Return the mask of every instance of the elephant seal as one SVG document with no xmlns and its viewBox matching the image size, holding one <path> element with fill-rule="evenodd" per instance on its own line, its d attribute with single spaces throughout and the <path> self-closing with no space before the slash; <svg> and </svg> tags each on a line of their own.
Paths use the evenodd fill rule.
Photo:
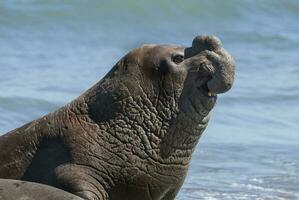
<svg viewBox="0 0 299 200">
<path fill-rule="evenodd" d="M 45 184 L 59 188 L 89 200 L 141 200 L 167 200 L 174 199 L 185 179 L 192 154 L 201 135 L 208 123 L 211 111 L 216 102 L 217 94 L 228 91 L 232 86 L 234 78 L 235 64 L 233 58 L 223 47 L 219 39 L 213 36 L 198 36 L 193 40 L 192 47 L 187 48 L 179 46 L 163 45 L 144 45 L 131 51 L 118 62 L 104 78 L 72 102 L 56 111 L 29 123 L 4 135 L 0 139 L 0 178 L 17 179 Z"/>
<path fill-rule="evenodd" d="M 54 200 L 52 199 L 59 200 L 83 200 L 83 199 L 79 197 L 56 188 L 46 185 L 18 180 L 0 179 L 0 199 L 3 200 Z"/>
</svg>

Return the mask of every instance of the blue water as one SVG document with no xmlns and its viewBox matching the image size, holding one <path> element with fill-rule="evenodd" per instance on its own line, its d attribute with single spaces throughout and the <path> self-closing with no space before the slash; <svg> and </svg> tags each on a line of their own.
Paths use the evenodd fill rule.
<svg viewBox="0 0 299 200">
<path fill-rule="evenodd" d="M 299 199 L 299 50 L 299 0 L 214 0 L 185 0 L 122 1 L 76 0 L 2 0 L 0 4 L 0 133 L 4 133 L 14 128 L 54 110 L 70 101 L 103 77 L 108 70 L 128 51 L 145 43 L 179 44 L 189 46 L 194 36 L 200 34 L 213 34 L 219 36 L 226 48 L 235 56 L 237 64 L 236 82 L 232 90 L 226 94 L 220 96 L 211 121 L 194 154 L 188 177 L 177 199 L 188 200 L 194 199 L 219 200 L 233 199 L 240 200 L 266 200 Z"/>
</svg>

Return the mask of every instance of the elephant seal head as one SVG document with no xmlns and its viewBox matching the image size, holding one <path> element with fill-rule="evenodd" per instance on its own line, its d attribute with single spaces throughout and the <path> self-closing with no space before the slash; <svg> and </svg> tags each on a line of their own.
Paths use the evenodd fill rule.
<svg viewBox="0 0 299 200">
<path fill-rule="evenodd" d="M 215 104 L 218 94 L 228 91 L 233 85 L 235 65 L 233 58 L 223 47 L 219 39 L 213 36 L 198 36 L 193 40 L 192 47 L 187 47 L 164 45 L 145 45 L 130 52 L 117 63 L 114 67 L 89 93 L 90 101 L 89 110 L 94 121 L 101 124 L 111 120 L 120 124 L 117 130 L 132 140 L 135 148 L 139 147 L 147 155 L 161 162 L 189 162 L 190 156 L 194 149 L 201 134 L 207 125 L 211 111 Z"/>
</svg>

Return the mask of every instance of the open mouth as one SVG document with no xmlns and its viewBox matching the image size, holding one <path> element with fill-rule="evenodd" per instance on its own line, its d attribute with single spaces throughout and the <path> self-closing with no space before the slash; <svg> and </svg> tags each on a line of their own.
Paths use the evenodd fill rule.
<svg viewBox="0 0 299 200">
<path fill-rule="evenodd" d="M 210 91 L 207 85 L 208 81 L 212 79 L 211 75 L 207 69 L 206 71 L 205 65 L 204 63 L 199 66 L 193 67 L 189 70 L 189 73 L 196 74 L 200 76 L 201 82 L 200 80 L 201 84 L 196 88 L 205 96 L 211 98 L 213 98 L 217 96 L 218 95 Z M 206 75 L 203 75 L 204 74 Z"/>
<path fill-rule="evenodd" d="M 206 97 L 213 98 L 217 97 L 217 94 L 211 92 L 209 89 L 207 85 L 208 81 L 205 82 L 205 83 L 200 86 L 197 87 L 198 90 L 200 90 L 202 94 L 206 96 Z"/>
<path fill-rule="evenodd" d="M 201 66 L 192 67 L 189 71 L 189 73 L 191 73 L 196 76 L 200 79 L 200 83 L 197 87 L 197 88 L 200 92 L 202 94 L 206 97 L 211 98 L 216 98 L 217 96 L 217 94 L 210 91 L 207 84 L 212 78 L 212 76 L 210 72 L 204 67 L 206 65 L 204 64 L 199 65 Z"/>
</svg>

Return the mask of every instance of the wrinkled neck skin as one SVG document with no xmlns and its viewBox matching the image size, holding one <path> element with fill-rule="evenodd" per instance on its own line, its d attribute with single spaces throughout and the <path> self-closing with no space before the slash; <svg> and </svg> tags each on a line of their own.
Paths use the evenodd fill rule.
<svg viewBox="0 0 299 200">
<path fill-rule="evenodd" d="M 160 85 L 160 91 L 154 91 L 153 87 L 149 86 L 140 71 L 128 79 L 124 76 L 118 76 L 113 69 L 103 80 L 102 80 L 75 101 L 72 106 L 73 110 L 78 112 L 77 107 L 80 108 L 79 114 L 85 113 L 88 117 L 84 119 L 98 125 L 98 133 L 105 142 L 118 148 L 116 153 L 122 156 L 125 154 L 134 154 L 143 159 L 150 160 L 164 164 L 169 164 L 188 165 L 190 161 L 192 152 L 193 152 L 201 134 L 207 126 L 210 116 L 210 111 L 213 107 L 196 109 L 190 102 L 190 95 L 184 94 L 189 92 L 187 86 L 175 91 L 174 89 L 170 92 L 165 90 L 165 86 L 162 78 L 156 83 Z M 187 73 L 180 78 L 186 79 Z M 189 84 L 186 80 L 184 84 Z M 171 75 L 170 78 L 176 78 Z M 119 67 L 117 64 L 114 68 Z M 176 88 L 173 84 L 171 87 Z M 198 110 L 202 110 L 199 114 Z M 198 105 L 199 107 L 204 105 Z"/>
</svg>

